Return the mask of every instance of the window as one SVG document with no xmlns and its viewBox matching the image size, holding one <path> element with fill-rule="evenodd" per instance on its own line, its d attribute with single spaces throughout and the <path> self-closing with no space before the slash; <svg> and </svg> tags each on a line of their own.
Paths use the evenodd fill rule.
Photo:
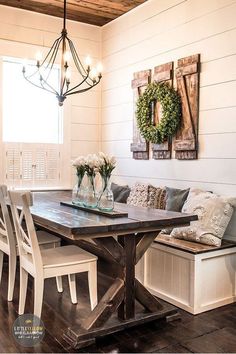
<svg viewBox="0 0 236 354">
<path fill-rule="evenodd" d="M 40 89 L 27 82 L 24 78 L 22 72 L 22 62 L 18 62 L 8 59 L 4 59 L 3 62 L 3 142 L 10 142 L 37 143 L 53 143 L 55 144 L 62 143 L 62 127 L 59 107 L 56 103 L 55 96 Z M 58 84 L 59 78 L 59 69 L 54 69 L 52 74 L 54 82 L 54 86 Z"/>
<path fill-rule="evenodd" d="M 39 188 L 44 187 L 58 187 L 62 185 L 61 176 L 61 151 L 63 148 L 63 122 L 61 112 L 54 95 L 46 92 L 32 85 L 25 80 L 22 74 L 22 61 L 4 57 L 2 71 L 3 75 L 2 86 L 2 138 L 4 150 L 4 166 L 5 182 L 8 186 L 19 187 Z M 59 81 L 59 70 L 54 68 L 53 78 L 55 86 Z"/>
</svg>

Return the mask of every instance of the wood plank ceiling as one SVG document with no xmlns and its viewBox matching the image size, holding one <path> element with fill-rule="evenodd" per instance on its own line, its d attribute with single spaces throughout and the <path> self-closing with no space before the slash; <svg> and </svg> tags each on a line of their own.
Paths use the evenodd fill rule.
<svg viewBox="0 0 236 354">
<path fill-rule="evenodd" d="M 139 5 L 143 3 L 148 0 L 78 0 L 67 0 L 67 19 L 69 19 L 90 24 L 101 26 L 109 22 L 134 8 Z M 46 14 L 58 17 L 63 17 L 63 0 L 0 0 L 0 4 L 23 9 Z"/>
</svg>

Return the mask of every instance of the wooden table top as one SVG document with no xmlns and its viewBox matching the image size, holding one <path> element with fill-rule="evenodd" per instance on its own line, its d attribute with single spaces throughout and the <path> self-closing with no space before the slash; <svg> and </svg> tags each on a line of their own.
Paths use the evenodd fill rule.
<svg viewBox="0 0 236 354">
<path fill-rule="evenodd" d="M 31 210 L 35 223 L 47 229 L 55 232 L 71 239 L 78 239 L 82 238 L 124 234 L 135 232 L 139 232 L 159 230 L 163 228 L 184 225 L 188 225 L 190 221 L 197 220 L 197 216 L 181 213 L 162 210 L 131 206 L 119 203 L 115 203 L 115 210 L 128 212 L 128 217 L 111 218 L 80 210 L 60 204 L 60 202 L 71 202 L 71 191 L 48 191 L 46 192 L 34 192 L 34 205 Z"/>
</svg>

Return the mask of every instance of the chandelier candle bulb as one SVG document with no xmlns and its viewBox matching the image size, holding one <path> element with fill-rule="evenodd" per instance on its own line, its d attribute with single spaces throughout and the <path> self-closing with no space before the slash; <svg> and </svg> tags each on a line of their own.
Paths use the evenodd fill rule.
<svg viewBox="0 0 236 354">
<path fill-rule="evenodd" d="M 42 54 L 39 50 L 36 54 L 35 58 L 36 58 L 37 63 L 37 67 L 41 66 L 40 65 L 40 61 L 42 60 Z"/>
<path fill-rule="evenodd" d="M 85 62 L 85 63 L 88 68 L 88 71 L 90 69 L 92 62 L 91 57 L 89 56 L 87 56 Z"/>
<path fill-rule="evenodd" d="M 97 73 L 97 69 L 96 68 L 92 68 L 91 71 L 91 77 L 93 81 L 96 81 Z"/>
<path fill-rule="evenodd" d="M 70 58 L 70 54 L 67 50 L 64 54 L 64 62 L 67 63 L 69 62 Z"/>
<path fill-rule="evenodd" d="M 97 67 L 97 71 L 99 76 L 102 75 L 103 67 L 101 63 L 98 63 Z"/>
<path fill-rule="evenodd" d="M 67 86 L 68 85 L 70 84 L 71 76 L 71 71 L 70 70 L 66 70 L 66 74 L 65 74 Z"/>
</svg>

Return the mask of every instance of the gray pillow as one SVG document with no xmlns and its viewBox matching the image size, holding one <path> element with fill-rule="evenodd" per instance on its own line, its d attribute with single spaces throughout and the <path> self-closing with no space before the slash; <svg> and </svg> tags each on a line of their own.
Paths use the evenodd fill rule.
<svg viewBox="0 0 236 354">
<path fill-rule="evenodd" d="M 119 185 L 114 183 L 111 183 L 111 189 L 113 193 L 114 199 L 115 202 L 126 203 L 127 201 L 127 199 L 130 193 L 130 189 L 128 185 L 122 186 Z"/>
<path fill-rule="evenodd" d="M 165 186 L 166 194 L 166 210 L 172 211 L 181 212 L 183 206 L 188 196 L 190 189 L 186 189 L 184 190 L 166 187 Z"/>
</svg>

